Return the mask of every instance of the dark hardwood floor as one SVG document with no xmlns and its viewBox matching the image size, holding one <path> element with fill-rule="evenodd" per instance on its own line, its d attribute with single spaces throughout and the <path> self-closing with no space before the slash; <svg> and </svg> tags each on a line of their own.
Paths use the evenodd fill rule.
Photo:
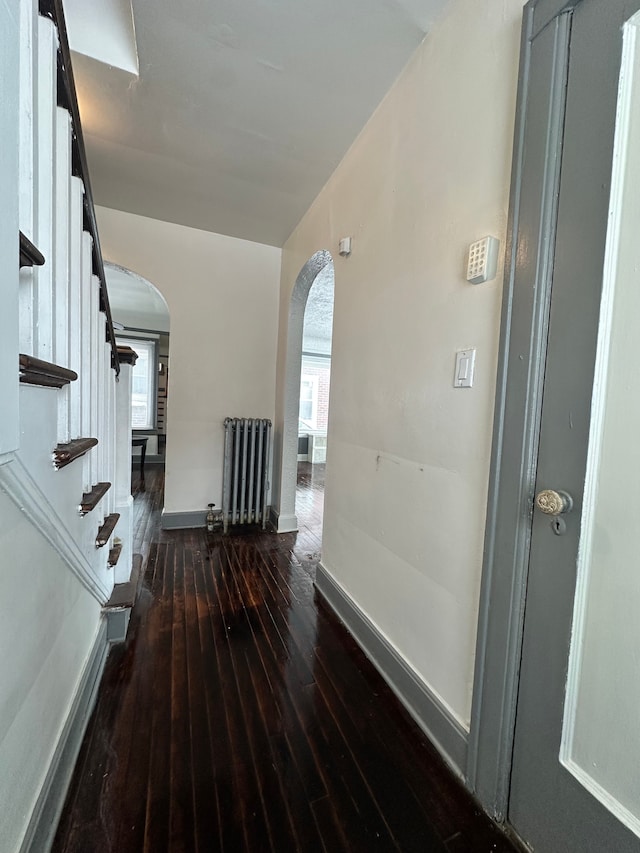
<svg viewBox="0 0 640 853">
<path fill-rule="evenodd" d="M 200 530 L 162 532 L 159 525 L 163 485 L 162 469 L 148 467 L 145 484 L 134 471 L 136 549 L 142 562 L 139 591 L 126 643 L 112 649 L 52 849 L 57 853 L 137 853 L 239 851 L 265 853 L 361 851 L 513 851 L 511 844 L 474 804 L 341 625 L 315 594 L 312 581 L 319 556 L 323 471 L 302 468 L 298 505 L 301 522 L 299 534 L 279 535 L 245 531 L 224 536 Z"/>
</svg>

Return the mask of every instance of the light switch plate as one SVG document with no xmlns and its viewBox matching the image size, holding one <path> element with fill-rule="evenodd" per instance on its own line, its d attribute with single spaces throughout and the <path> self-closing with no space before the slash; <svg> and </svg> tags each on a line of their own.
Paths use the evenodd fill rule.
<svg viewBox="0 0 640 853">
<path fill-rule="evenodd" d="M 469 388 L 473 386 L 476 350 L 475 349 L 460 350 L 456 354 L 454 382 L 454 387 L 459 388 Z"/>
</svg>

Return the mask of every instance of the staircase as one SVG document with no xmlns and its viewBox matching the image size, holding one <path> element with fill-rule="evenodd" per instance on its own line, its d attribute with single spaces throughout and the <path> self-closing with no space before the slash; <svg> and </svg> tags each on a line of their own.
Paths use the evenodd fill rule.
<svg viewBox="0 0 640 853">
<path fill-rule="evenodd" d="M 5 0 L 0 5 L 0 152 L 0 203 L 3 207 L 0 234 L 0 401 L 0 682 L 3 686 L 0 702 L 0 850 L 10 853 L 47 853 L 111 643 L 124 639 L 132 597 L 122 593 L 131 589 L 132 529 L 130 399 L 133 352 L 116 346 L 74 84 L 61 0 Z"/>
<path fill-rule="evenodd" d="M 19 442 L 9 464 L 0 465 L 0 485 L 64 559 L 69 568 L 102 606 L 108 602 L 115 584 L 128 582 L 131 567 L 130 424 L 130 354 L 124 351 L 122 367 L 114 334 L 64 22 L 58 0 L 42 0 L 37 8 L 34 3 L 21 3 L 21 93 L 19 174 L 19 349 Z"/>
</svg>

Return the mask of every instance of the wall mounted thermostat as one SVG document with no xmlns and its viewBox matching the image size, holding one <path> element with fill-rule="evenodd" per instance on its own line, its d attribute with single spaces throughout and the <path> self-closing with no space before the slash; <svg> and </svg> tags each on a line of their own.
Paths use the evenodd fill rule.
<svg viewBox="0 0 640 853">
<path fill-rule="evenodd" d="M 469 388 L 473 386 L 476 349 L 469 349 L 456 352 L 456 357 L 454 381 L 454 387 L 459 388 Z"/>
<path fill-rule="evenodd" d="M 483 283 L 496 278 L 499 246 L 499 240 L 493 236 L 488 236 L 471 244 L 469 250 L 466 278 L 470 283 L 475 284 Z"/>
</svg>

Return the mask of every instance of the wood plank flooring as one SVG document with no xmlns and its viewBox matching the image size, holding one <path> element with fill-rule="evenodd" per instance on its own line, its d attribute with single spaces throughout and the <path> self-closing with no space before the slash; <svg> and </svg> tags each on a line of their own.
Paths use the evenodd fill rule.
<svg viewBox="0 0 640 853">
<path fill-rule="evenodd" d="M 298 502 L 300 533 L 280 535 L 244 531 L 224 536 L 200 530 L 161 532 L 159 525 L 163 484 L 162 470 L 147 467 L 146 482 L 134 472 L 135 548 L 142 561 L 139 592 L 126 643 L 112 649 L 57 832 L 53 853 L 204 853 L 242 851 L 249 853 L 337 853 L 341 851 L 463 851 L 503 853 L 516 849 L 478 809 L 338 621 L 314 593 L 313 578 L 320 551 L 323 472 L 321 466 L 301 466 Z"/>
</svg>

